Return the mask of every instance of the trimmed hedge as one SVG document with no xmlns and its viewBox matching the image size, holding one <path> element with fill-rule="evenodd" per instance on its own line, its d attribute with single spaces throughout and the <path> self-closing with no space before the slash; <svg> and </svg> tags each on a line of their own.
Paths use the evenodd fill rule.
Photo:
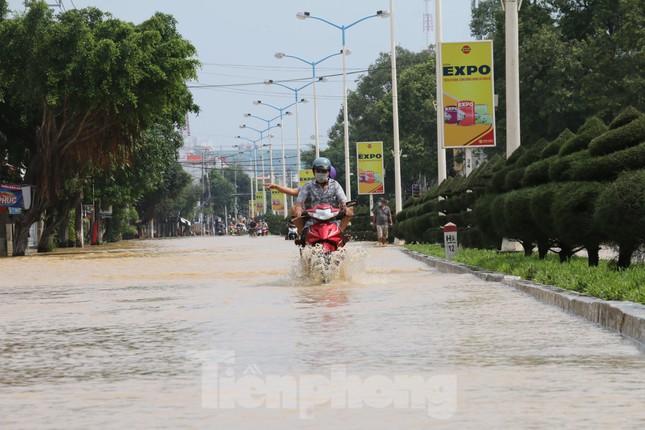
<svg viewBox="0 0 645 430">
<path fill-rule="evenodd" d="M 576 162 L 580 162 L 584 159 L 589 157 L 588 152 L 581 151 L 565 156 L 557 157 L 549 166 L 549 178 L 551 181 L 562 182 L 572 180 L 572 171 L 571 173 L 572 165 Z"/>
<path fill-rule="evenodd" d="M 616 129 L 621 127 L 631 122 L 636 119 L 643 114 L 635 108 L 631 106 L 626 108 L 610 122 L 609 127 L 610 130 Z"/>
<path fill-rule="evenodd" d="M 632 253 L 640 246 L 645 244 L 645 169 L 621 174 L 617 180 L 605 187 L 604 191 L 598 196 L 595 209 L 595 222 L 611 242 L 620 245 L 618 267 L 629 267 Z"/>
<path fill-rule="evenodd" d="M 616 179 L 621 172 L 642 169 L 645 165 L 645 141 L 639 145 L 603 156 L 587 158 L 575 161 L 571 166 L 571 179 L 579 181 L 610 181 Z"/>
<path fill-rule="evenodd" d="M 543 159 L 557 155 L 564 144 L 566 142 L 576 135 L 573 132 L 567 128 L 554 140 L 547 145 L 542 151 L 541 155 Z"/>
<path fill-rule="evenodd" d="M 448 178 L 437 187 L 419 198 L 408 200 L 397 218 L 396 236 L 408 241 L 442 243 L 442 226 L 450 220 L 460 228 L 462 246 L 473 246 L 499 248 L 503 237 L 511 237 L 524 241 L 526 254 L 531 251 L 533 243 L 537 243 L 541 259 L 546 255 L 550 247 L 558 246 L 561 263 L 571 258 L 575 246 L 587 246 L 591 264 L 600 243 L 620 243 L 621 253 L 618 265 L 623 268 L 636 247 L 645 244 L 645 173 L 645 116 L 632 108 L 627 108 L 612 121 L 609 128 L 598 118 L 590 117 L 575 135 L 567 128 L 551 143 L 541 140 L 530 146 L 519 147 L 506 161 L 498 155 L 482 165 L 467 178 L 460 177 Z M 627 229 L 630 234 L 617 233 Z"/>
<path fill-rule="evenodd" d="M 600 156 L 608 154 L 637 145 L 645 140 L 645 115 L 641 115 L 622 127 L 610 130 L 603 134 L 593 139 L 589 145 L 589 151 L 592 156 Z"/>
<path fill-rule="evenodd" d="M 559 151 L 558 155 L 562 157 L 571 154 L 587 149 L 591 141 L 598 136 L 606 132 L 608 128 L 598 117 L 593 117 L 588 120 L 585 123 L 579 130 L 577 134 L 563 144 Z"/>
<path fill-rule="evenodd" d="M 549 173 L 551 164 L 555 161 L 556 157 L 551 157 L 546 159 L 537 161 L 529 166 L 527 166 L 524 172 L 524 176 L 522 179 L 522 186 L 527 187 L 540 185 L 549 182 Z"/>
<path fill-rule="evenodd" d="M 598 182 L 569 182 L 562 185 L 555 194 L 551 208 L 551 215 L 554 224 L 556 237 L 573 246 L 583 246 L 587 249 L 589 257 L 589 265 L 598 265 L 598 246 L 606 239 L 596 224 L 594 216 L 595 204 L 596 199 L 604 189 L 605 185 Z"/>
</svg>

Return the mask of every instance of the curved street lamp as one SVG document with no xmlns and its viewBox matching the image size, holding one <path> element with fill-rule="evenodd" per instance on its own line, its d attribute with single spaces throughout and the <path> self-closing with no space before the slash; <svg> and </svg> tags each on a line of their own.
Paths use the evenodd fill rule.
<svg viewBox="0 0 645 430">
<path fill-rule="evenodd" d="M 273 128 L 277 127 L 281 127 L 281 124 L 270 125 L 271 123 L 280 117 L 279 115 L 271 119 L 267 119 L 262 117 L 256 116 L 250 113 L 246 113 L 242 115 L 246 118 L 253 118 L 266 122 L 267 128 L 261 131 L 247 126 L 244 124 L 242 128 L 249 128 L 259 133 L 263 137 L 263 133 L 269 131 Z M 272 153 L 271 138 L 275 136 L 269 134 L 268 137 L 269 146 L 271 151 L 270 156 L 270 182 L 274 182 L 273 160 Z"/>
<path fill-rule="evenodd" d="M 251 184 L 251 194 L 252 192 L 251 200 L 255 200 L 257 189 L 257 168 L 256 164 L 257 154 L 257 142 L 261 141 L 263 137 L 255 140 L 244 137 L 238 135 L 236 138 L 239 139 L 244 140 L 253 144 L 254 149 L 254 153 L 252 162 L 253 178 Z M 254 204 L 251 207 L 251 217 L 255 217 L 256 211 L 255 213 L 256 208 Z M 240 126 L 240 128 L 247 128 L 244 126 Z M 267 203 L 264 201 L 264 205 Z"/>
<path fill-rule="evenodd" d="M 377 17 L 386 18 L 391 15 L 388 11 L 379 10 L 373 15 L 366 16 L 346 25 L 340 25 L 325 19 L 313 15 L 309 12 L 297 12 L 296 17 L 301 20 L 312 19 L 320 21 L 340 30 L 342 35 L 342 45 L 341 52 L 343 61 L 342 64 L 343 86 L 343 114 L 345 153 L 345 173 L 346 179 L 345 190 L 347 197 L 351 200 L 350 162 L 349 147 L 348 101 L 347 88 L 346 61 L 346 31 L 350 28 L 366 20 Z"/>
<path fill-rule="evenodd" d="M 266 80 L 264 83 L 267 85 L 276 85 L 284 88 L 294 92 L 295 99 L 296 103 L 299 100 L 298 93 L 305 88 L 311 85 L 315 84 L 315 80 L 304 85 L 299 87 L 292 87 L 273 80 Z M 300 138 L 299 115 L 299 108 L 297 103 L 296 106 L 296 134 L 297 156 L 297 165 L 298 173 L 301 167 L 300 150 Z M 315 94 L 314 90 L 314 107 L 315 105 Z M 318 81 L 323 81 L 323 78 L 319 78 Z M 308 100 L 302 99 L 305 104 Z"/>
<path fill-rule="evenodd" d="M 341 51 L 327 56 L 319 60 L 315 61 L 309 61 L 297 56 L 291 55 L 286 54 L 281 52 L 277 52 L 274 56 L 278 59 L 287 58 L 295 59 L 311 66 L 312 70 L 313 98 L 314 102 L 314 119 L 315 135 L 318 136 L 319 135 L 318 128 L 318 112 L 317 107 L 316 84 L 316 66 L 321 63 L 330 58 L 343 54 L 343 51 Z M 318 157 L 319 155 L 319 142 L 316 138 L 315 147 L 315 156 Z M 347 50 L 346 55 L 348 55 L 351 53 Z"/>
<path fill-rule="evenodd" d="M 267 103 L 260 100 L 255 100 L 253 103 L 256 105 L 264 105 L 269 107 L 279 112 L 281 123 L 281 135 L 282 157 L 282 171 L 283 181 L 282 185 L 287 187 L 286 168 L 286 156 L 285 152 L 284 129 L 283 116 L 289 116 L 293 114 L 286 109 L 305 101 L 305 99 L 300 100 L 281 108 Z M 288 214 L 287 194 L 284 194 L 284 216 L 286 217 Z"/>
</svg>

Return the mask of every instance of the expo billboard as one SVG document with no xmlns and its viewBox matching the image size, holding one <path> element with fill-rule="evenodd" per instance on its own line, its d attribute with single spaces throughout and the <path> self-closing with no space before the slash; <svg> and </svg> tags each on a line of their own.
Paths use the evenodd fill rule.
<svg viewBox="0 0 645 430">
<path fill-rule="evenodd" d="M 383 142 L 357 142 L 358 190 L 358 195 L 369 194 L 384 194 L 384 174 L 383 151 Z"/>
<path fill-rule="evenodd" d="M 492 147 L 496 145 L 495 126 L 493 62 L 493 54 L 492 41 L 470 41 L 472 42 L 441 43 L 442 68 L 443 106 L 444 111 L 443 144 L 444 148 L 475 147 Z"/>
</svg>

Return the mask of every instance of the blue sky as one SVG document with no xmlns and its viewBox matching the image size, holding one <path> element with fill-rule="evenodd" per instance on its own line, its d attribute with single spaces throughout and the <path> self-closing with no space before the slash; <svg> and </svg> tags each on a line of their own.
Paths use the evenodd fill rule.
<svg viewBox="0 0 645 430">
<path fill-rule="evenodd" d="M 246 113 L 265 118 L 274 118 L 278 113 L 269 107 L 253 105 L 253 101 L 259 99 L 280 108 L 295 101 L 294 93 L 278 87 L 261 84 L 266 80 L 283 80 L 312 78 L 312 67 L 292 59 L 275 59 L 274 54 L 281 51 L 314 62 L 341 50 L 341 31 L 320 21 L 296 19 L 296 12 L 305 11 L 342 26 L 381 10 L 389 10 L 389 0 L 229 0 L 62 0 L 65 9 L 93 6 L 111 13 L 117 18 L 138 23 L 159 11 L 171 14 L 177 19 L 180 33 L 196 46 L 199 59 L 203 64 L 197 85 L 208 85 L 213 87 L 192 89 L 196 101 L 202 110 L 199 115 L 190 117 L 191 134 L 194 139 L 215 149 L 227 149 L 238 143 L 234 136 L 242 135 L 255 140 L 257 134 L 251 130 L 240 130 L 239 125 L 244 123 L 261 130 L 267 125 L 258 119 L 242 117 Z M 347 58 L 348 84 L 350 90 L 355 87 L 354 81 L 381 53 L 390 49 L 390 19 L 373 18 L 360 23 L 346 32 L 347 47 L 352 53 Z M 435 33 L 425 34 L 423 21 L 427 10 L 434 18 L 435 2 L 420 0 L 394 0 L 396 44 L 415 52 L 425 49 L 427 38 L 433 43 Z M 326 132 L 334 123 L 342 104 L 342 80 L 340 76 L 333 76 L 326 82 L 317 85 L 317 96 L 320 142 L 325 142 Z M 443 37 L 445 42 L 469 40 L 470 0 L 443 0 Z M 300 140 L 302 147 L 313 143 L 314 125 L 313 95 L 310 86 L 299 94 L 311 102 L 300 106 Z M 341 75 L 341 57 L 337 56 L 317 65 L 318 75 Z M 296 147 L 295 118 L 285 119 L 285 142 L 288 147 Z M 12 0 L 8 3 L 13 10 L 23 11 L 23 1 Z M 292 85 L 303 86 L 305 82 Z"/>
</svg>

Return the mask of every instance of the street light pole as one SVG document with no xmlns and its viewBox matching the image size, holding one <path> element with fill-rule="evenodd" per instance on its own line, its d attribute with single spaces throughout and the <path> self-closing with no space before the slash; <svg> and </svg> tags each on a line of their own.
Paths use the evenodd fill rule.
<svg viewBox="0 0 645 430">
<path fill-rule="evenodd" d="M 346 30 L 370 18 L 380 17 L 385 18 L 389 16 L 389 12 L 380 10 L 374 14 L 364 17 L 353 22 L 347 25 L 339 25 L 327 20 L 310 14 L 310 12 L 298 12 L 296 16 L 300 19 L 304 20 L 309 18 L 323 22 L 340 30 L 342 34 L 342 45 L 341 49 L 342 59 L 343 93 L 344 142 L 345 160 L 345 172 L 346 178 L 345 191 L 349 200 L 351 200 L 350 162 L 349 145 L 348 101 L 347 86 L 346 59 Z"/>
<path fill-rule="evenodd" d="M 254 149 L 254 153 L 252 161 L 253 177 L 251 187 L 251 191 L 252 195 L 251 198 L 254 202 L 257 192 L 257 143 L 262 140 L 262 138 L 255 140 L 250 139 L 240 136 L 236 136 L 236 138 L 247 141 L 253 144 Z M 252 217 L 255 217 L 255 205 L 252 205 Z M 264 205 L 266 204 L 265 197 L 265 193 L 263 193 Z M 247 128 L 244 124 L 239 128 Z M 266 208 L 263 209 L 266 210 Z"/>
<path fill-rule="evenodd" d="M 234 210 L 235 218 L 238 219 L 239 217 L 239 210 L 238 195 L 237 176 L 237 172 L 240 166 L 240 157 L 243 152 L 240 145 L 233 145 L 234 148 L 237 148 L 236 164 L 234 172 L 234 183 L 235 191 L 234 206 Z M 251 183 L 251 189 L 252 187 L 252 181 Z"/>
<path fill-rule="evenodd" d="M 282 157 L 282 185 L 287 187 L 286 168 L 286 156 L 284 136 L 284 126 L 283 115 L 291 115 L 291 112 L 285 110 L 306 100 L 302 99 L 291 104 L 287 106 L 280 108 L 270 104 L 268 104 L 259 100 L 254 101 L 254 104 L 259 105 L 265 105 L 279 112 L 280 116 L 281 124 L 281 135 Z M 288 214 L 288 209 L 287 196 L 288 195 L 284 194 L 284 216 L 286 217 Z"/>
<path fill-rule="evenodd" d="M 507 159 L 513 152 L 520 147 L 521 142 L 520 125 L 520 95 L 519 80 L 518 13 L 521 6 L 522 0 L 504 0 L 506 37 L 505 36 L 506 59 L 506 123 L 507 121 L 506 140 L 507 144 L 506 153 Z"/>
<path fill-rule="evenodd" d="M 392 96 L 393 122 L 393 139 L 394 161 L 395 187 L 395 208 L 397 214 L 402 210 L 401 168 L 400 163 L 401 153 L 400 149 L 399 132 L 398 101 L 397 67 L 396 58 L 396 49 L 394 25 L 394 17 L 393 0 L 390 0 L 390 22 L 391 44 L 391 62 Z"/>
<path fill-rule="evenodd" d="M 441 52 L 442 34 L 442 9 L 441 0 L 436 0 L 435 8 L 436 30 L 436 45 L 435 49 L 436 69 L 436 103 L 437 125 L 437 145 L 438 167 L 438 184 L 442 183 L 447 177 L 447 172 L 445 152 L 443 141 L 444 119 L 443 92 L 442 73 L 443 69 Z"/>
<path fill-rule="evenodd" d="M 248 126 L 245 124 L 240 128 L 247 128 L 255 131 L 259 133 L 262 139 L 265 132 L 270 132 L 271 129 L 277 127 L 281 127 L 281 124 L 277 124 L 272 126 L 270 123 L 281 117 L 279 115 L 271 119 L 267 119 L 257 116 L 253 115 L 250 113 L 246 113 L 242 116 L 258 119 L 266 122 L 267 128 L 263 130 L 259 130 Z M 269 148 L 271 152 L 270 155 L 270 182 L 272 183 L 274 182 L 273 161 L 272 152 L 271 137 L 275 137 L 269 133 L 267 136 L 268 140 Z"/>
<path fill-rule="evenodd" d="M 298 173 L 301 168 L 300 138 L 299 115 L 299 107 L 297 102 L 295 107 L 296 111 L 296 135 L 297 157 L 297 165 Z M 271 85 L 277 85 L 284 88 L 294 92 L 296 103 L 299 99 L 298 93 L 305 88 L 315 83 L 315 81 L 310 82 L 300 87 L 291 87 L 276 81 L 271 80 L 267 80 L 264 84 Z M 316 100 L 314 94 L 314 106 Z M 303 99 L 305 103 L 307 101 Z"/>
<path fill-rule="evenodd" d="M 311 66 L 312 68 L 312 76 L 314 107 L 314 125 L 316 137 L 315 144 L 315 156 L 319 158 L 319 141 L 318 137 L 319 133 L 318 116 L 317 102 L 316 87 L 316 66 L 321 63 L 328 59 L 342 54 L 342 52 L 338 52 L 327 56 L 317 61 L 309 61 L 297 56 L 292 55 L 288 55 L 281 52 L 275 53 L 275 57 L 279 59 L 286 58 L 290 58 L 298 60 Z M 318 80 L 322 81 L 323 79 Z"/>
</svg>

